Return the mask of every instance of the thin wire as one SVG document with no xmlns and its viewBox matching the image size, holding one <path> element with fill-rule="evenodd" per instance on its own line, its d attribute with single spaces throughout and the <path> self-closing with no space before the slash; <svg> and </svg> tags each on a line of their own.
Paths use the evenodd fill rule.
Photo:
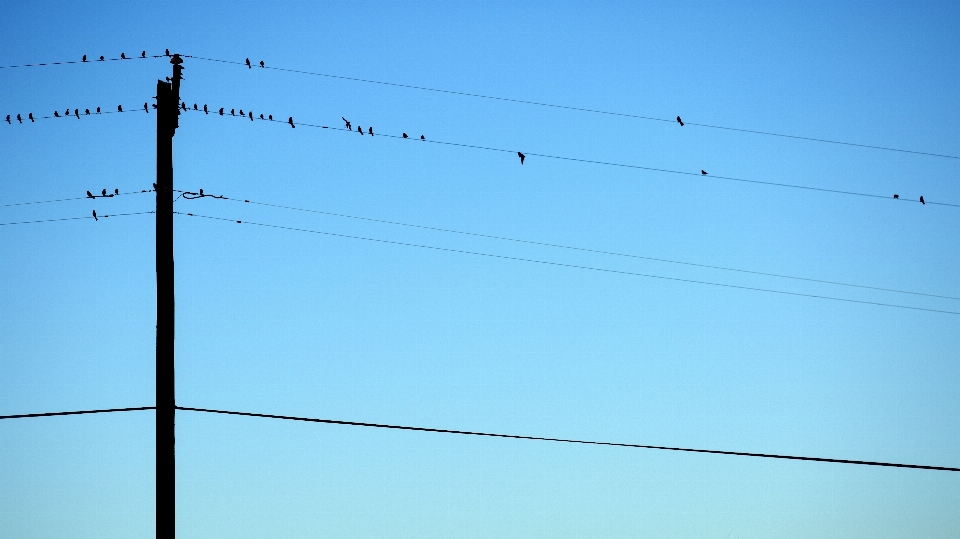
<svg viewBox="0 0 960 539">
<path fill-rule="evenodd" d="M 16 222 L 0 223 L 0 226 L 7 226 L 27 224 L 43 223 L 78 220 L 89 219 L 95 219 L 92 215 L 88 216 L 78 217 L 61 218 L 41 220 Z M 98 216 L 98 218 L 103 218 L 138 215 L 149 214 L 155 213 L 155 211 L 146 211 L 144 212 L 114 214 L 106 214 Z"/>
<path fill-rule="evenodd" d="M 38 201 L 4 204 L 0 204 L 0 208 L 7 207 L 52 203 L 68 201 L 85 200 L 90 199 L 90 197 L 84 196 L 80 197 L 58 199 Z M 153 188 L 149 190 L 135 191 L 126 192 L 107 196 L 106 198 L 109 198 L 117 196 L 136 194 L 141 194 L 153 192 Z M 96 195 L 96 198 L 105 198 L 103 195 Z"/>
<path fill-rule="evenodd" d="M 155 406 L 146 406 L 142 407 L 133 407 L 123 408 L 103 409 L 89 410 L 58 412 L 26 414 L 6 415 L 0 416 L 0 420 L 7 419 L 30 418 L 62 416 L 90 414 L 122 412 L 150 410 L 156 409 Z"/>
<path fill-rule="evenodd" d="M 492 433 L 373 423 L 254 413 L 202 408 L 176 406 L 177 410 L 207 413 L 318 423 L 336 425 L 364 427 L 434 433 L 539 441 L 645 449 L 748 457 L 869 466 L 917 469 L 940 471 L 960 472 L 960 468 L 912 464 L 802 456 L 690 448 L 611 442 Z"/>
<path fill-rule="evenodd" d="M 91 117 L 108 114 L 118 114 L 142 112 L 147 112 L 142 108 L 135 107 L 129 108 L 129 107 L 125 110 L 109 110 L 98 112 L 91 112 L 89 115 L 84 113 L 79 115 L 80 117 L 91 116 Z M 33 120 L 48 119 L 56 119 L 71 118 L 80 119 L 75 116 L 66 114 L 63 116 L 55 116 L 51 115 L 45 116 L 34 116 Z M 15 123 L 31 123 L 28 118 L 23 118 L 22 121 L 14 122 L 12 117 L 9 125 L 13 125 Z"/>
<path fill-rule="evenodd" d="M 0 69 L 7 69 L 27 67 L 49 66 L 56 65 L 87 64 L 94 64 L 100 62 L 102 62 L 98 59 L 84 61 L 81 60 L 73 61 L 49 62 L 45 63 L 27 64 L 3 66 L 0 66 Z M 142 60 L 162 58 L 167 57 L 163 55 L 149 55 L 145 57 L 137 56 L 122 58 L 104 58 L 102 61 L 117 61 L 138 60 Z"/>
<path fill-rule="evenodd" d="M 601 110 L 509 98 L 396 83 L 315 72 L 268 66 L 264 66 L 265 69 L 366 83 L 477 98 L 560 109 L 653 121 L 669 123 L 677 123 L 675 119 L 670 119 Z M 960 156 L 856 143 L 820 138 L 799 136 L 766 131 L 743 129 L 709 124 L 684 121 L 685 125 L 793 139 L 886 151 L 952 159 L 960 159 Z M 246 63 L 186 55 L 182 57 L 214 62 L 245 66 Z"/>
<path fill-rule="evenodd" d="M 440 251 L 554 266 L 647 278 L 744 290 L 843 302 L 946 314 L 955 315 L 960 315 L 960 312 L 852 299 L 803 293 L 727 284 L 617 270 L 515 257 L 417 244 L 342 234 L 262 223 L 222 218 L 191 213 L 175 212 L 175 214 L 241 224 L 246 224 L 284 230 L 317 234 L 335 237 Z"/>
<path fill-rule="evenodd" d="M 903 197 L 896 199 L 883 195 L 807 186 L 718 175 L 683 171 L 611 162 L 568 157 L 528 152 L 524 152 L 526 157 L 539 157 L 557 160 L 615 167 L 686 176 L 709 180 L 720 180 L 820 192 L 843 195 L 864 197 L 899 202 L 898 201 L 920 203 L 919 199 L 911 199 Z M 412 138 L 405 139 L 399 135 L 377 133 L 374 137 L 385 137 L 395 139 L 436 144 L 454 147 L 459 147 L 511 154 L 515 155 L 517 151 L 492 147 L 433 140 L 423 140 Z M 295 122 L 295 126 L 301 126 L 324 129 L 345 133 L 358 133 L 344 128 L 300 122 Z M 960 208 L 960 204 L 930 201 L 925 199 L 925 204 L 950 207 Z M 254 120 L 263 121 L 288 125 L 288 122 L 278 119 L 261 119 L 254 116 Z M 190 109 L 186 109 L 187 112 L 203 112 Z M 247 115 L 239 118 L 248 119 Z M 215 111 L 212 115 L 219 116 Z"/>
<path fill-rule="evenodd" d="M 667 259 L 624 253 L 521 239 L 464 231 L 371 218 L 303 208 L 261 202 L 243 199 L 241 203 L 246 203 L 263 206 L 304 212 L 384 224 L 477 237 L 533 245 L 622 257 L 726 271 L 811 282 L 879 291 L 945 299 L 960 301 L 960 297 L 942 295 L 842 282 L 772 273 L 749 270 Z M 237 202 L 242 200 L 223 196 L 210 197 Z"/>
</svg>

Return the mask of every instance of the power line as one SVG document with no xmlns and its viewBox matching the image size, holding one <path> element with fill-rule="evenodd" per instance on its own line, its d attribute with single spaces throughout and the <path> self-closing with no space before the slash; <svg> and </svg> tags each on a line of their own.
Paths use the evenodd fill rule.
<svg viewBox="0 0 960 539">
<path fill-rule="evenodd" d="M 87 196 L 78 197 L 57 199 L 38 201 L 24 202 L 16 203 L 0 204 L 0 208 L 30 205 L 34 205 L 69 201 L 84 200 L 91 199 Z M 125 192 L 106 196 L 109 197 L 137 194 L 141 194 L 153 192 L 151 188 L 150 190 L 133 191 Z M 105 198 L 101 195 L 97 195 L 96 198 Z"/>
<path fill-rule="evenodd" d="M 960 301 L 960 297 L 933 294 L 889 288 L 811 278 L 727 267 L 667 259 L 610 251 L 529 240 L 435 227 L 331 212 L 255 201 L 247 199 L 238 199 L 222 196 L 202 195 L 196 198 L 214 198 L 269 207 L 364 221 L 475 237 L 591 253 L 682 265 L 718 270 L 795 280 L 872 290 Z"/>
<path fill-rule="evenodd" d="M 263 65 L 263 68 L 277 71 L 308 75 L 409 89 L 491 100 L 559 109 L 644 120 L 675 124 L 678 120 L 579 107 L 554 104 L 449 90 L 367 79 Z M 821 138 L 800 136 L 759 130 L 754 130 L 694 122 L 684 121 L 683 125 L 777 137 L 791 139 L 885 151 L 952 159 L 960 159 L 960 156 L 857 143 Z M 246 64 L 241 62 L 185 55 L 184 57 L 207 61 L 245 66 Z"/>
<path fill-rule="evenodd" d="M 583 440 L 480 432 L 385 424 L 266 414 L 177 406 L 177 410 L 250 417 L 287 420 L 325 424 L 436 433 L 535 441 L 556 442 L 562 443 L 671 451 L 746 457 L 790 460 L 855 465 L 918 469 L 939 471 L 960 472 L 960 468 L 952 467 L 829 458 L 705 449 L 700 449 L 639 444 Z"/>
<path fill-rule="evenodd" d="M 102 56 L 98 58 L 88 60 L 64 61 L 16 65 L 0 66 L 0 69 L 8 69 L 28 67 L 81 64 L 94 64 L 100 62 L 105 62 L 151 59 L 164 58 L 164 55 L 143 55 L 138 56 L 134 56 L 121 58 L 122 57 L 108 58 Z M 87 58 L 85 54 L 83 58 Z"/>
<path fill-rule="evenodd" d="M 576 269 L 647 278 L 736 289 L 842 302 L 955 315 L 960 315 L 960 312 L 861 300 L 753 287 L 680 278 L 610 269 L 516 257 L 403 242 L 349 235 L 241 220 L 230 219 L 183 212 L 174 212 L 174 214 L 240 224 L 246 224 L 283 230 L 301 232 L 394 245 L 500 259 Z"/>
<path fill-rule="evenodd" d="M 6 226 L 54 222 L 92 219 L 103 218 L 138 215 L 151 214 L 156 213 L 153 211 L 146 211 L 142 212 L 127 213 L 115 214 L 108 214 L 98 215 L 97 218 L 91 216 L 74 217 L 60 218 L 40 220 L 16 222 L 0 223 L 0 226 Z"/>
<path fill-rule="evenodd" d="M 6 415 L 0 416 L 0 420 L 7 419 L 32 418 L 75 415 L 92 414 L 104 413 L 123 412 L 151 410 L 155 409 L 155 406 L 145 406 L 143 407 L 137 407 L 102 409 L 58 412 L 24 414 Z"/>
<path fill-rule="evenodd" d="M 97 107 L 95 112 L 88 109 L 82 112 L 77 108 L 73 108 L 72 114 L 69 107 L 61 117 L 58 109 L 52 115 L 42 116 L 34 116 L 32 112 L 28 113 L 25 117 L 21 113 L 6 115 L 6 117 L 0 121 L 7 123 L 8 125 L 32 123 L 36 120 L 71 118 L 79 119 L 88 116 L 96 116 L 106 114 L 114 114 L 144 112 L 150 113 L 144 106 L 125 107 L 122 104 L 117 106 L 117 110 L 106 110 L 100 111 L 101 107 Z M 148 105 L 145 101 L 144 105 Z"/>
<path fill-rule="evenodd" d="M 912 199 L 901 197 L 895 199 L 891 196 L 800 185 L 727 176 L 684 171 L 578 158 L 528 152 L 523 152 L 526 157 L 539 157 L 556 160 L 614 167 L 694 177 L 707 180 L 720 180 L 795 189 L 840 195 L 855 196 L 892 201 L 921 203 L 919 199 Z M 500 148 L 427 139 L 423 140 L 411 138 L 406 138 L 400 135 L 378 133 L 372 138 L 383 137 L 420 143 L 425 142 L 447 146 L 474 149 L 516 155 L 517 151 Z M 301 122 L 297 121 L 295 125 L 329 130 L 344 133 L 357 133 L 344 128 Z M 287 125 L 291 122 L 278 119 L 254 117 L 250 111 L 251 117 L 241 115 L 239 118 L 244 119 L 263 121 Z M 923 204 L 960 208 L 960 204 L 925 200 Z M 183 110 L 191 112 L 200 112 L 197 110 L 188 108 Z M 221 116 L 216 111 L 213 116 Z M 229 114 L 235 118 L 239 117 Z"/>
</svg>

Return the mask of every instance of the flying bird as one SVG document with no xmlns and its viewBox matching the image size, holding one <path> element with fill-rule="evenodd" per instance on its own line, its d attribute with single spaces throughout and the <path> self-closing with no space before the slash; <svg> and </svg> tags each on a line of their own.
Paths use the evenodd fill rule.
<svg viewBox="0 0 960 539">
<path fill-rule="evenodd" d="M 98 221 L 97 215 L 95 210 L 93 210 L 92 213 L 92 215 L 96 222 L 97 221 Z"/>
<path fill-rule="evenodd" d="M 341 117 L 342 119 L 345 123 L 345 125 L 348 130 L 352 130 L 351 122 L 346 119 L 343 117 Z"/>
<path fill-rule="evenodd" d="M 924 197 L 922 196 L 921 195 L 919 199 L 922 204 L 925 205 Z"/>
<path fill-rule="evenodd" d="M 86 192 L 87 197 L 91 199 L 97 198 L 88 190 Z"/>
<path fill-rule="evenodd" d="M 898 194 L 894 194 L 893 197 L 895 199 L 899 199 L 899 195 Z"/>
<path fill-rule="evenodd" d="M 705 170 L 701 170 L 701 175 L 705 175 L 703 176 L 707 175 L 707 172 Z"/>
<path fill-rule="evenodd" d="M 87 62 L 87 56 L 85 55 L 83 55 L 82 60 L 82 62 Z"/>
<path fill-rule="evenodd" d="M 246 62 L 245 60 L 246 65 L 248 68 L 252 68 L 251 63 L 249 58 L 246 58 Z"/>
<path fill-rule="evenodd" d="M 680 116 L 677 116 L 676 120 L 682 127 L 684 124 L 685 123 L 681 120 Z"/>
<path fill-rule="evenodd" d="M 146 52 L 144 51 L 142 51 L 141 58 L 146 58 Z"/>
<path fill-rule="evenodd" d="M 369 135 L 374 136 L 373 130 L 371 125 L 368 129 L 368 131 Z"/>
<path fill-rule="evenodd" d="M 425 138 L 422 134 L 420 138 L 422 140 L 420 141 L 425 141 Z"/>
<path fill-rule="evenodd" d="M 517 156 L 518 155 L 520 159 L 521 165 L 523 165 L 525 158 L 525 154 L 521 153 L 522 152 L 517 152 Z"/>
<path fill-rule="evenodd" d="M 121 59 L 126 59 L 125 55 L 122 51 L 121 55 Z"/>
<path fill-rule="evenodd" d="M 123 112 L 122 107 L 122 105 L 118 105 L 118 112 Z"/>
<path fill-rule="evenodd" d="M 408 135 L 405 133 L 403 133 L 402 136 L 405 140 L 406 139 L 408 138 Z"/>
<path fill-rule="evenodd" d="M 295 127 L 292 116 L 288 118 L 288 122 L 290 126 L 291 125 L 292 128 L 296 128 Z"/>
<path fill-rule="evenodd" d="M 264 68 L 265 66 L 264 62 L 262 59 L 259 63 L 261 68 Z"/>
</svg>

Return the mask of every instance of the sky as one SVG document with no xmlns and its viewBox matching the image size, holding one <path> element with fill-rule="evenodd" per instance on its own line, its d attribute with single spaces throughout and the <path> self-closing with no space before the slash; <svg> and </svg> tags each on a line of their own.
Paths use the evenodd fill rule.
<svg viewBox="0 0 960 539">
<path fill-rule="evenodd" d="M 653 121 L 185 58 L 182 100 L 325 126 L 373 126 L 376 136 L 185 112 L 174 140 L 174 188 L 229 197 L 177 201 L 174 210 L 226 220 L 176 215 L 176 400 L 181 406 L 498 433 L 960 467 L 960 257 L 960 99 L 960 8 L 956 3 L 744 2 L 585 3 L 567 2 L 169 2 L 165 4 L 7 1 L 0 5 L 0 66 L 170 52 L 296 70 L 687 122 Z M 176 529 L 180 538 L 371 537 L 889 538 L 960 537 L 960 473 L 466 437 L 182 412 L 177 412 Z M 0 69 L 0 131 L 0 223 L 83 217 L 75 220 L 0 226 L 0 415 L 154 405 L 156 389 L 154 215 L 154 202 L 155 160 L 156 114 L 141 111 L 171 68 L 166 58 Z M 143 538 L 155 536 L 155 419 L 152 411 L 0 421 L 0 535 L 24 538 Z M 929 294 L 924 296 L 714 269 L 401 226 L 351 216 L 691 263 Z M 17 123 L 15 116 L 119 105 L 138 111 Z M 697 123 L 947 155 L 940 157 L 713 129 Z M 135 195 L 9 207 L 16 203 L 80 197 L 103 189 Z M 876 195 L 867 197 L 725 180 L 717 176 Z M 562 157 L 693 173 L 684 175 L 545 157 Z M 313 213 L 239 202 L 245 200 L 325 212 Z M 766 289 L 801 296 L 685 281 Z"/>
</svg>

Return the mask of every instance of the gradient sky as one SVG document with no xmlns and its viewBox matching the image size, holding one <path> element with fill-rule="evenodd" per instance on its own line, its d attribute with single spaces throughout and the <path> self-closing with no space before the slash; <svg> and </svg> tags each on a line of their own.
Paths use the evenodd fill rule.
<svg viewBox="0 0 960 539">
<path fill-rule="evenodd" d="M 714 287 L 389 245 L 183 216 L 176 219 L 177 403 L 186 406 L 531 435 L 960 467 L 960 316 Z M 960 160 L 825 144 L 472 98 L 187 59 L 182 99 L 338 127 L 341 115 L 374 132 L 683 171 L 712 173 L 703 178 L 547 159 L 433 144 L 185 113 L 175 139 L 175 188 L 322 211 L 683 261 L 960 297 L 960 208 L 892 200 L 892 194 L 960 205 Z M 170 51 L 288 68 L 664 118 L 960 156 L 960 8 L 957 3 L 564 3 L 171 2 L 167 4 L 8 1 L 0 5 L 0 65 Z M 180 538 L 582 538 L 960 537 L 960 474 L 409 433 L 180 412 L 177 416 L 177 531 Z M 0 414 L 153 405 L 155 294 L 153 215 L 0 227 Z M 154 413 L 146 412 L 0 421 L 0 535 L 21 538 L 148 538 L 155 534 Z M 82 196 L 86 190 L 149 190 L 155 174 L 155 115 L 140 112 L 0 125 L 0 204 Z M 960 301 L 834 286 L 497 241 L 211 199 L 177 202 L 177 211 L 403 242 L 679 278 L 960 312 Z M 0 114 L 143 106 L 171 66 L 162 59 L 0 70 Z M 140 195 L 0 208 L 0 222 L 150 211 L 154 197 Z M 889 196 L 866 198 L 718 180 L 717 175 Z"/>
</svg>

